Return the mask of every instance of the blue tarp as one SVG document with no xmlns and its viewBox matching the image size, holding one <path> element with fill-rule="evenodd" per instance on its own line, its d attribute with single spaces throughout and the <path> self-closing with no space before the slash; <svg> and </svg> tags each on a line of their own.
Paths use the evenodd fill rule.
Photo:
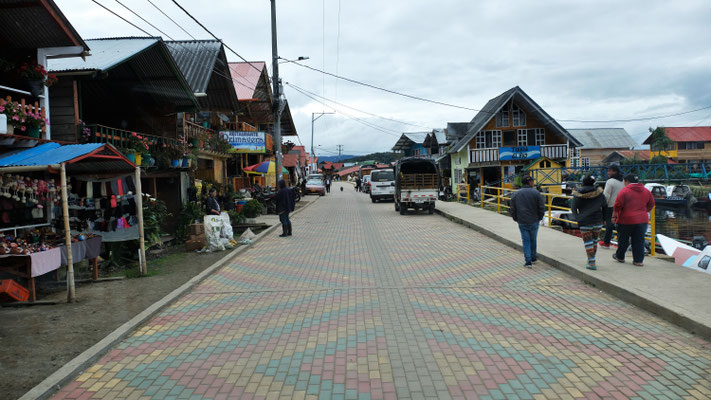
<svg viewBox="0 0 711 400">
<path fill-rule="evenodd" d="M 23 166 L 33 166 L 54 165 L 69 161 L 81 156 L 88 154 L 105 145 L 102 143 L 93 143 L 61 146 L 57 143 L 46 143 L 36 147 L 8 155 L 0 159 L 0 167 Z"/>
</svg>

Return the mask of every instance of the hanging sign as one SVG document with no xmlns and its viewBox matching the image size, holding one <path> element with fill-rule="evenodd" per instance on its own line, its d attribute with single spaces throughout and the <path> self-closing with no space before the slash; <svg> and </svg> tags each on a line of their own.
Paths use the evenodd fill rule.
<svg viewBox="0 0 711 400">
<path fill-rule="evenodd" d="M 235 131 L 221 131 L 220 135 L 230 143 L 233 148 L 233 152 L 238 153 L 266 153 L 266 136 L 265 132 Z"/>
<path fill-rule="evenodd" d="M 525 160 L 534 159 L 540 157 L 541 151 L 539 146 L 519 146 L 515 147 L 499 147 L 499 161 L 516 160 Z"/>
</svg>

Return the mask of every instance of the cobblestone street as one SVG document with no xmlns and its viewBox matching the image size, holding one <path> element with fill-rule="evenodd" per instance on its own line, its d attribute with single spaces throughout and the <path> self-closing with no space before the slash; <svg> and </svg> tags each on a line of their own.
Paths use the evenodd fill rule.
<svg viewBox="0 0 711 400">
<path fill-rule="evenodd" d="M 332 192 L 293 218 L 294 237 L 280 238 L 277 230 L 231 261 L 132 334 L 56 394 L 55 398 L 79 399 L 108 398 L 204 399 L 300 398 L 347 399 L 489 398 L 510 399 L 557 398 L 711 398 L 711 346 L 702 340 L 669 323 L 603 293 L 543 263 L 525 270 L 521 253 L 444 218 L 423 213 L 400 216 L 391 203 L 372 204 L 367 195 L 355 193 L 350 184 L 335 184 Z M 610 257 L 605 249 L 600 257 Z"/>
</svg>

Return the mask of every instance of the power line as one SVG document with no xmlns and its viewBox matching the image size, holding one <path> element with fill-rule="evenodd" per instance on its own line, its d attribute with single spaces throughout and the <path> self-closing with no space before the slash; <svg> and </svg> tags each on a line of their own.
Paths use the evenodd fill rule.
<svg viewBox="0 0 711 400">
<path fill-rule="evenodd" d="M 155 36 L 146 31 L 135 24 L 129 21 L 125 18 L 113 11 L 108 8 L 96 0 L 92 0 L 93 2 L 112 14 L 117 17 L 121 19 L 127 23 L 145 34 L 150 37 L 151 37 Z"/>
<path fill-rule="evenodd" d="M 289 82 L 285 82 L 286 85 L 289 85 L 304 91 L 314 96 L 321 98 L 321 99 L 358 112 L 378 118 L 394 122 L 401 124 L 415 127 L 424 128 L 428 130 L 433 130 L 433 128 L 415 124 L 382 116 L 365 111 L 347 105 L 318 95 L 305 89 L 301 88 L 294 84 Z"/>
<path fill-rule="evenodd" d="M 133 11 L 133 10 L 126 6 L 120 1 L 119 0 L 115 0 L 116 2 L 134 15 L 165 36 L 171 39 L 171 40 L 175 40 L 173 38 L 149 22 L 144 18 L 137 13 Z"/>
<path fill-rule="evenodd" d="M 649 117 L 627 119 L 607 120 L 575 120 L 559 119 L 556 121 L 565 122 L 595 123 L 625 122 L 636 122 L 667 118 L 671 117 L 684 115 L 708 109 L 711 109 L 711 106 L 706 106 L 698 109 L 687 111 L 672 114 Z"/>
<path fill-rule="evenodd" d="M 152 2 L 152 0 L 147 0 L 149 3 L 174 24 L 190 37 L 194 40 L 198 40 L 193 36 L 185 29 L 173 19 L 169 16 L 161 9 Z"/>
</svg>

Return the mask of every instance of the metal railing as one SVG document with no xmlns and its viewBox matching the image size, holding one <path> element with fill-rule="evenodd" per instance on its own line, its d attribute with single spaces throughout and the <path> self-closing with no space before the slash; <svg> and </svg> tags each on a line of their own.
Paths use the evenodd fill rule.
<svg viewBox="0 0 711 400">
<path fill-rule="evenodd" d="M 149 147 L 149 151 L 161 151 L 168 146 L 180 146 L 181 144 L 177 139 L 147 134 L 139 132 L 124 130 L 97 124 L 90 125 L 78 125 L 78 137 L 82 138 L 84 142 L 104 143 L 108 143 L 120 149 L 127 147 L 130 141 L 137 135 L 145 139 Z"/>
<path fill-rule="evenodd" d="M 493 204 L 494 198 L 496 201 L 496 212 L 500 214 L 502 209 L 510 209 L 509 205 L 504 202 L 511 199 L 511 195 L 520 189 L 493 186 L 479 185 L 479 204 L 480 208 L 484 208 L 485 204 Z M 577 221 L 556 217 L 552 215 L 553 210 L 572 212 L 571 208 L 553 204 L 553 198 L 560 198 L 568 200 L 573 198 L 572 196 L 550 193 L 541 193 L 546 199 L 546 206 L 547 226 L 551 228 L 553 220 L 569 223 L 574 226 L 577 225 Z M 650 243 L 650 253 L 652 256 L 656 255 L 656 227 L 655 208 L 652 208 L 650 215 L 650 235 L 645 237 Z M 487 190 L 491 191 L 495 191 L 496 194 L 490 193 L 486 193 Z M 458 201 L 460 199 L 458 190 Z M 468 199 L 468 189 L 467 191 L 467 201 Z M 603 227 L 602 232 L 606 229 Z M 487 201 L 487 198 L 492 201 Z"/>
</svg>

